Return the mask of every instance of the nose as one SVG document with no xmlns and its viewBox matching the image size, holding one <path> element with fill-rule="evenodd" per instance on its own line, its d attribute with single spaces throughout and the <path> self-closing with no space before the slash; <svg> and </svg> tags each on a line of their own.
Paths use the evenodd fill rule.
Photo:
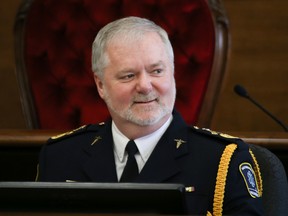
<svg viewBox="0 0 288 216">
<path fill-rule="evenodd" d="M 141 76 L 140 74 L 137 80 L 137 84 L 136 89 L 139 93 L 146 94 L 150 92 L 151 92 L 152 88 L 152 81 L 150 76 L 146 73 L 141 73 Z"/>
</svg>

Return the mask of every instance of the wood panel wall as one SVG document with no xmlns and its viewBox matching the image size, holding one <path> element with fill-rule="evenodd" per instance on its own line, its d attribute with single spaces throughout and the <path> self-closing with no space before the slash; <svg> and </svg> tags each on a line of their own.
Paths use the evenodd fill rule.
<svg viewBox="0 0 288 216">
<path fill-rule="evenodd" d="M 16 12 L 21 0 L 2 0 L 0 3 L 0 128 L 24 128 L 25 126 L 24 119 L 22 115 L 21 108 L 21 104 L 19 98 L 18 88 L 14 71 L 14 67 L 13 28 L 14 19 Z"/>
<path fill-rule="evenodd" d="M 249 90 L 250 94 L 284 122 L 288 123 L 288 15 L 287 11 L 288 5 L 288 0 L 222 0 L 225 6 L 230 20 L 230 24 L 232 40 L 228 68 L 228 74 L 213 120 L 212 129 L 224 131 L 281 131 L 282 129 L 245 99 L 242 99 L 233 92 L 233 86 L 238 83 L 242 84 Z M 22 115 L 17 84 L 14 72 L 13 39 L 13 25 L 16 12 L 21 0 L 1 0 L 0 5 L 0 129 L 14 128 L 25 128 L 24 119 Z"/>
<path fill-rule="evenodd" d="M 219 130 L 244 131 L 280 131 L 283 129 L 276 124 L 260 110 L 253 105 L 247 100 L 236 95 L 233 91 L 233 86 L 238 83 L 244 85 L 252 96 L 280 119 L 288 124 L 288 15 L 287 11 L 288 5 L 288 1 L 284 0 L 226 0 L 224 1 L 230 22 L 232 40 L 230 58 L 228 68 L 228 76 L 213 120 L 213 124 L 212 128 Z"/>
</svg>

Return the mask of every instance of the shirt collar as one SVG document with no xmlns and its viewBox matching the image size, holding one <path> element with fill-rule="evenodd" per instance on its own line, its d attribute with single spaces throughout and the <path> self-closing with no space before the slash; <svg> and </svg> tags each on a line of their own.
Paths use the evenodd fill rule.
<svg viewBox="0 0 288 216">
<path fill-rule="evenodd" d="M 129 139 L 122 133 L 120 131 L 115 124 L 113 120 L 112 122 L 112 133 L 114 144 L 114 151 L 119 159 L 119 161 L 123 162 L 124 158 L 125 149 L 127 142 L 128 144 Z"/>
<path fill-rule="evenodd" d="M 139 153 L 141 157 L 145 164 L 158 142 L 169 126 L 172 121 L 173 117 L 171 116 L 159 129 L 148 135 L 135 139 L 134 141 L 136 144 L 139 151 Z M 126 144 L 127 144 L 129 140 L 117 127 L 114 122 L 113 120 L 112 123 L 112 134 L 114 142 L 114 150 L 116 154 L 119 159 L 119 161 L 123 162 L 124 158 Z"/>
</svg>

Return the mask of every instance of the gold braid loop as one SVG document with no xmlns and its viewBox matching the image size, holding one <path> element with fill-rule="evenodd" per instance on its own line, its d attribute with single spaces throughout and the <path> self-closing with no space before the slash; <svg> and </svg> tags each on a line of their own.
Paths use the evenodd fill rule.
<svg viewBox="0 0 288 216">
<path fill-rule="evenodd" d="M 214 216 L 208 211 L 207 210 L 207 215 L 205 216 Z"/>
<path fill-rule="evenodd" d="M 224 150 L 222 154 L 218 168 L 218 173 L 217 173 L 215 190 L 214 194 L 213 209 L 213 215 L 218 216 L 222 215 L 223 207 L 224 195 L 227 175 L 230 161 L 233 154 L 237 147 L 237 145 L 235 144 L 229 144 Z"/>
<path fill-rule="evenodd" d="M 254 169 L 255 169 L 254 171 L 256 175 L 257 185 L 258 183 L 259 196 L 262 197 L 263 191 L 263 184 L 261 174 L 260 167 L 254 154 L 252 150 L 250 149 L 249 148 L 249 152 L 254 162 Z"/>
</svg>

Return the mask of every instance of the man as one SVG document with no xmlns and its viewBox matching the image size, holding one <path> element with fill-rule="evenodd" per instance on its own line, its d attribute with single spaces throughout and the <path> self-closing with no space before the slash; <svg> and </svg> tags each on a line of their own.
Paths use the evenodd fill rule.
<svg viewBox="0 0 288 216">
<path fill-rule="evenodd" d="M 262 215 L 261 196 L 261 181 L 258 170 L 254 171 L 254 162 L 249 152 L 248 146 L 240 140 L 203 129 L 187 126 L 179 114 L 173 110 L 176 92 L 174 73 L 174 61 L 173 50 L 166 32 L 161 28 L 149 20 L 135 17 L 129 17 L 112 22 L 100 30 L 93 44 L 92 64 L 95 82 L 100 96 L 107 104 L 112 120 L 98 125 L 92 125 L 84 126 L 76 130 L 50 139 L 41 151 L 39 167 L 39 181 L 46 181 L 115 182 L 123 181 L 153 183 L 183 183 L 187 188 L 186 199 L 189 214 L 239 214 Z M 135 151 L 132 156 L 125 151 L 128 141 Z M 130 172 L 136 169 L 136 176 Z"/>
</svg>

